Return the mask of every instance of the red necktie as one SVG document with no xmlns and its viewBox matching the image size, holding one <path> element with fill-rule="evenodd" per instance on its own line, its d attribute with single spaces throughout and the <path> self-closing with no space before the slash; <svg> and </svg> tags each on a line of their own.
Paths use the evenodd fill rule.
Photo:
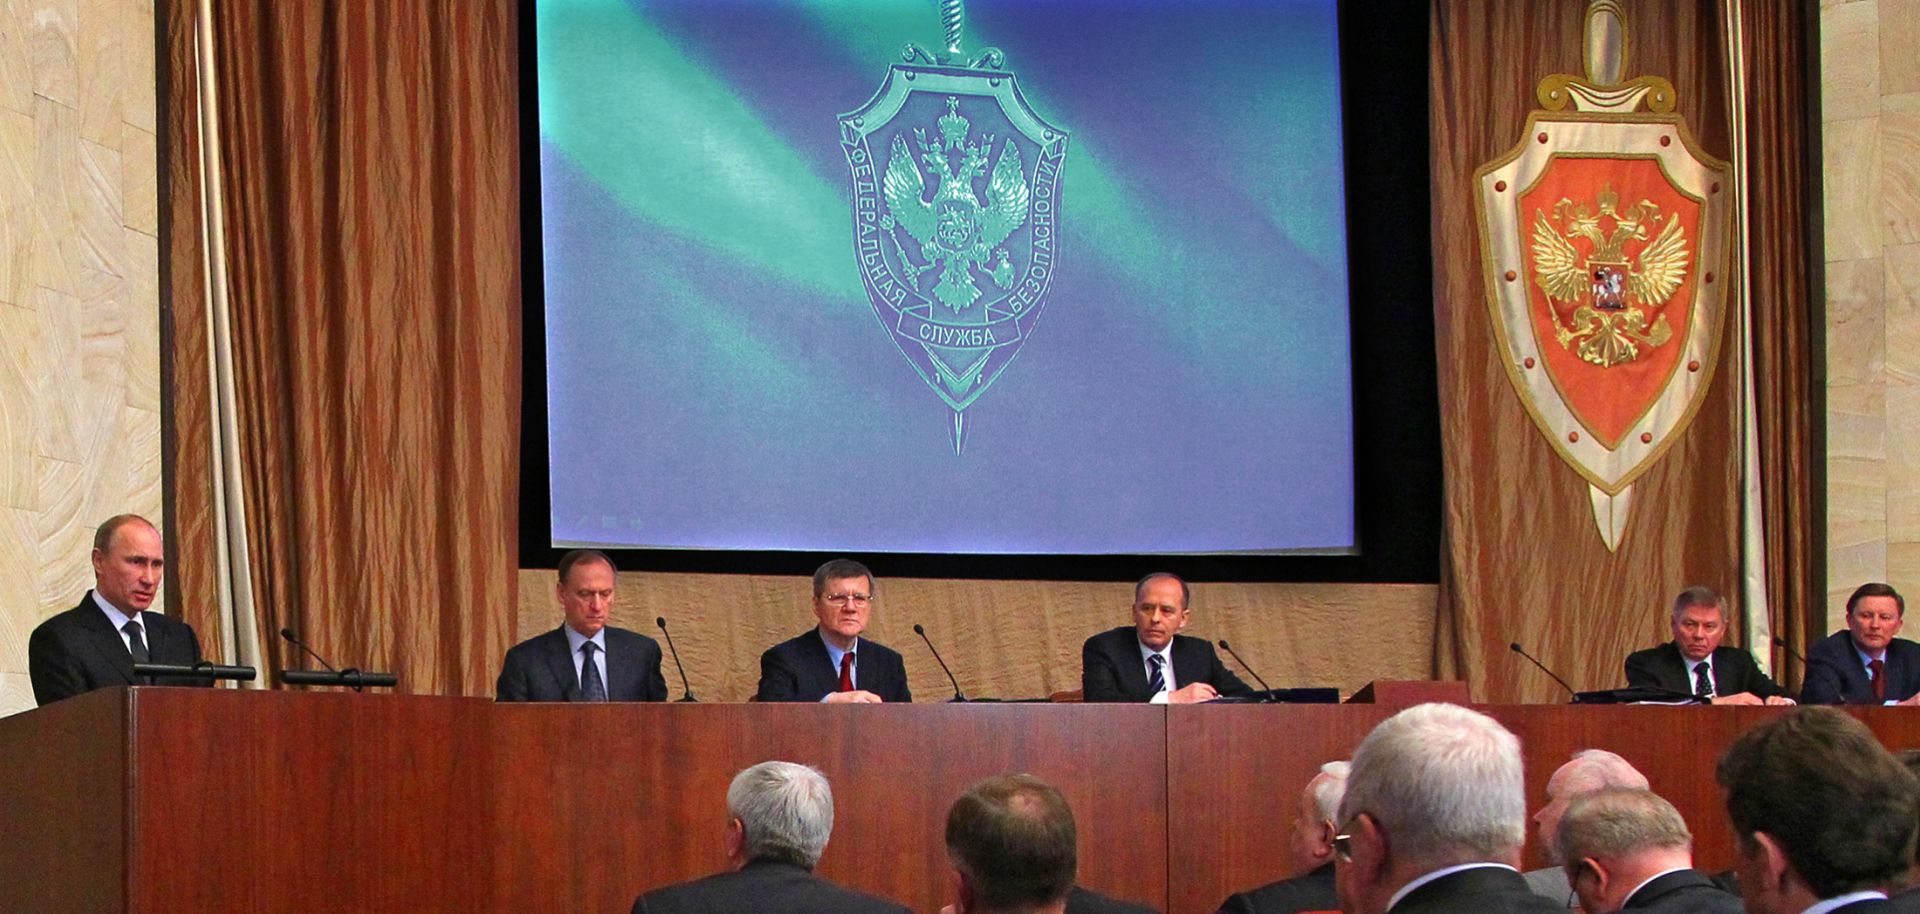
<svg viewBox="0 0 1920 914">
<path fill-rule="evenodd" d="M 849 692 L 854 690 L 853 667 L 855 660 L 855 654 L 851 650 L 842 656 L 840 667 L 839 692 Z"/>
<path fill-rule="evenodd" d="M 1869 660 L 1868 667 L 1871 679 L 1871 683 L 1876 701 L 1885 702 L 1886 692 L 1884 678 L 1884 661 L 1879 659 Z"/>
</svg>

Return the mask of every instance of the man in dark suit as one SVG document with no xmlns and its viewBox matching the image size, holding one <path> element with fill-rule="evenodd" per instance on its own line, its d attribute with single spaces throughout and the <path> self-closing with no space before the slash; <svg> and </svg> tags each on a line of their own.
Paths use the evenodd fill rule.
<svg viewBox="0 0 1920 914">
<path fill-rule="evenodd" d="M 1883 583 L 1867 583 L 1856 589 L 1847 602 L 1847 631 L 1837 632 L 1815 644 L 1808 652 L 1808 663 L 1801 699 L 1809 704 L 1920 704 L 1920 644 L 1895 637 L 1904 621 L 1904 598 L 1892 587 Z"/>
<path fill-rule="evenodd" d="M 1858 720 L 1833 708 L 1801 708 L 1748 729 L 1720 756 L 1716 773 L 1736 837 L 1736 872 L 1745 907 L 1752 914 L 1799 914 L 1818 904 L 1831 914 L 1890 914 L 1895 910 L 1884 889 L 1902 879 L 1912 863 L 1916 829 L 1920 822 L 1920 783 Z"/>
<path fill-rule="evenodd" d="M 956 899 L 942 914 L 1063 914 L 1077 877 L 1077 830 L 1070 806 L 1056 788 L 1030 775 L 1010 774 L 989 778 L 971 787 L 951 806 L 945 825 L 946 852 L 953 868 Z"/>
<path fill-rule="evenodd" d="M 1625 661 L 1625 674 L 1629 686 L 1651 686 L 1710 699 L 1712 704 L 1789 705 L 1795 703 L 1778 684 L 1760 670 L 1751 652 L 1720 645 L 1727 626 L 1724 599 L 1709 587 L 1696 586 L 1687 588 L 1676 598 L 1669 621 L 1674 640 L 1666 644 L 1632 653 Z"/>
<path fill-rule="evenodd" d="M 1294 914 L 1338 909 L 1338 900 L 1335 888 L 1333 839 L 1338 808 L 1343 795 L 1350 765 L 1344 761 L 1326 762 L 1300 793 L 1298 812 L 1290 830 L 1288 846 L 1291 877 L 1255 889 L 1230 896 L 1219 909 L 1219 914 Z"/>
<path fill-rule="evenodd" d="M 875 594 L 874 576 L 861 562 L 837 558 L 822 565 L 813 575 L 813 609 L 818 621 L 815 628 L 766 650 L 761 657 L 761 671 L 756 700 L 764 702 L 806 702 L 855 703 L 905 702 L 912 701 L 903 660 L 898 653 L 861 635 L 868 623 Z"/>
<path fill-rule="evenodd" d="M 1136 584 L 1132 626 L 1118 628 L 1090 637 L 1083 645 L 1082 689 L 1086 702 L 1197 703 L 1223 696 L 1250 694 L 1251 689 L 1224 666 L 1207 640 L 1176 634 L 1190 621 L 1188 586 L 1182 579 L 1169 573 L 1152 573 Z"/>
<path fill-rule="evenodd" d="M 41 706 L 92 690 L 121 685 L 210 685 L 212 680 L 163 677 L 153 682 L 134 675 L 134 662 L 192 665 L 202 660 L 197 638 L 191 626 L 150 610 L 164 575 L 164 547 L 156 527 L 140 516 L 125 513 L 109 519 L 96 528 L 91 558 L 96 584 L 75 606 L 44 621 L 30 635 L 28 650 L 30 678 L 37 703 Z"/>
<path fill-rule="evenodd" d="M 1648 788 L 1649 779 L 1622 756 L 1607 750 L 1586 749 L 1575 752 L 1571 759 L 1551 774 L 1546 785 L 1547 803 L 1532 816 L 1539 844 L 1549 865 L 1522 874 L 1534 892 L 1568 908 L 1577 908 L 1579 900 L 1570 883 L 1563 859 L 1559 857 L 1558 831 L 1564 814 L 1574 800 L 1586 794 L 1609 788 Z"/>
<path fill-rule="evenodd" d="M 609 556 L 594 550 L 574 550 L 561 557 L 555 594 L 563 607 L 564 625 L 510 648 L 496 683 L 496 698 L 500 702 L 623 701 L 666 701 L 667 695 L 658 643 L 645 635 L 607 625 L 618 574 Z"/>
<path fill-rule="evenodd" d="M 1356 749 L 1338 818 L 1336 884 L 1345 914 L 1565 914 L 1565 909 L 1531 891 L 1517 869 L 1525 833 L 1524 779 L 1518 738 L 1488 716 L 1451 704 L 1425 704 L 1404 710 L 1376 726 Z"/>
<path fill-rule="evenodd" d="M 724 841 L 728 872 L 656 889 L 640 896 L 633 905 L 632 914 L 733 914 L 744 911 L 778 911 L 787 914 L 906 914 L 906 907 L 840 887 L 812 874 L 831 834 L 834 802 L 826 778 L 811 767 L 780 761 L 760 762 L 736 775 L 727 791 L 728 823 Z"/>
<path fill-rule="evenodd" d="M 1670 803 L 1647 789 L 1608 788 L 1584 794 L 1569 804 L 1557 832 L 1557 857 L 1563 860 L 1583 910 L 1591 912 L 1640 911 L 1662 914 L 1744 914 L 1740 899 L 1718 887 L 1709 874 L 1693 869 L 1691 834 L 1678 811 Z"/>
</svg>

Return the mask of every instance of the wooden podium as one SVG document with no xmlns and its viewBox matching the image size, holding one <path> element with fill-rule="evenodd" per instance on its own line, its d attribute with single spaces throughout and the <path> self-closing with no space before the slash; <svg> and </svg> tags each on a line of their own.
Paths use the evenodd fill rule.
<svg viewBox="0 0 1920 914">
<path fill-rule="evenodd" d="M 816 765 L 833 781 L 837 819 L 820 871 L 837 882 L 931 912 L 949 900 L 942 832 L 947 805 L 969 784 L 993 773 L 1027 770 L 1061 787 L 1080 824 L 1082 884 L 1181 914 L 1213 911 L 1228 894 L 1279 878 L 1299 790 L 1322 762 L 1347 757 L 1371 727 L 1397 710 L 1384 704 L 1187 706 L 1003 704 L 885 706 L 763 705 L 497 705 L 484 699 L 155 688 L 98 691 L 0 721 L 0 912 L 161 914 L 357 912 L 625 912 L 640 891 L 720 870 L 725 788 L 739 768 L 774 757 Z M 1768 708 L 1503 706 L 1485 708 L 1522 739 L 1530 811 L 1543 804 L 1545 779 L 1578 748 L 1608 748 L 1627 756 L 1689 820 L 1703 868 L 1730 865 L 1733 850 L 1712 769 L 1719 752 L 1743 729 L 1780 711 Z M 1891 748 L 1920 746 L 1920 714 L 1892 707 L 1856 711 Z"/>
</svg>

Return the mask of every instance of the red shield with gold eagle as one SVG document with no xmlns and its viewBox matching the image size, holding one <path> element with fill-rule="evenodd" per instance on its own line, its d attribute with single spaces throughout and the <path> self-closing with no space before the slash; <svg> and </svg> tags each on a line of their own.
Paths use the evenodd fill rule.
<svg viewBox="0 0 1920 914">
<path fill-rule="evenodd" d="M 1670 114 L 1537 112 L 1530 118 L 1521 144 L 1476 172 L 1477 198 L 1490 313 L 1509 376 L 1537 427 L 1572 469 L 1588 480 L 1603 540 L 1614 549 L 1624 528 L 1628 492 L 1634 480 L 1660 458 L 1692 418 L 1710 381 L 1726 320 L 1728 187 L 1725 165 L 1699 151 L 1681 119 Z"/>
</svg>

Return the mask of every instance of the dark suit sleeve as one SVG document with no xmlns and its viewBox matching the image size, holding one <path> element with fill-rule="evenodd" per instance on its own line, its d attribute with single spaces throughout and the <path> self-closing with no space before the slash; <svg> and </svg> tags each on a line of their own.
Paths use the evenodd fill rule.
<svg viewBox="0 0 1920 914">
<path fill-rule="evenodd" d="M 1235 696 L 1251 694 L 1254 690 L 1235 675 L 1217 654 L 1212 654 L 1213 669 L 1208 681 L 1220 696 Z M 1211 645 L 1207 646 L 1211 653 Z"/>
<path fill-rule="evenodd" d="M 1658 655 L 1652 651 L 1639 651 L 1629 654 L 1624 664 L 1624 671 L 1626 682 L 1629 687 L 1663 687 L 1654 666 L 1654 658 Z"/>
<path fill-rule="evenodd" d="M 1842 671 L 1824 657 L 1810 657 L 1800 699 L 1801 703 L 1813 705 L 1824 704 L 1844 704 L 1844 681 Z"/>
<path fill-rule="evenodd" d="M 1784 695 L 1786 690 L 1760 669 L 1757 662 L 1750 653 L 1744 650 L 1735 650 L 1732 655 L 1739 669 L 1736 694 L 1740 691 L 1748 692 L 1763 699 Z"/>
<path fill-rule="evenodd" d="M 1095 636 L 1084 643 L 1082 660 L 1083 666 L 1082 678 L 1083 700 L 1087 702 L 1121 702 L 1126 700 L 1120 679 L 1119 671 L 1108 654 L 1100 648 L 1100 636 Z"/>
<path fill-rule="evenodd" d="M 31 633 L 28 650 L 30 679 L 37 703 L 40 707 L 87 691 L 87 682 L 69 647 L 50 626 L 41 626 Z"/>
<path fill-rule="evenodd" d="M 764 652 L 761 657 L 761 673 L 756 698 L 760 702 L 790 702 L 800 700 L 798 696 L 799 686 L 798 674 L 775 647 Z"/>
<path fill-rule="evenodd" d="M 897 687 L 892 690 L 894 694 L 890 696 L 882 696 L 884 701 L 892 702 L 909 703 L 913 701 L 902 655 L 895 653 L 892 660 L 894 670 L 893 675 Z"/>
<path fill-rule="evenodd" d="M 650 640 L 646 641 L 647 652 L 650 656 L 650 674 L 645 677 L 645 688 L 642 701 L 663 702 L 668 700 L 669 694 L 663 671 L 663 653 L 659 644 Z"/>
<path fill-rule="evenodd" d="M 191 666 L 198 665 L 203 658 L 196 631 L 189 625 L 181 622 L 180 627 L 189 646 L 191 659 L 187 665 Z M 215 685 L 215 680 L 207 678 L 177 680 L 178 684 L 200 687 L 210 688 Z"/>
<path fill-rule="evenodd" d="M 496 702 L 523 702 L 530 701 L 530 687 L 525 666 L 521 661 L 521 656 L 514 650 L 510 649 L 506 656 L 496 684 Z"/>
</svg>

